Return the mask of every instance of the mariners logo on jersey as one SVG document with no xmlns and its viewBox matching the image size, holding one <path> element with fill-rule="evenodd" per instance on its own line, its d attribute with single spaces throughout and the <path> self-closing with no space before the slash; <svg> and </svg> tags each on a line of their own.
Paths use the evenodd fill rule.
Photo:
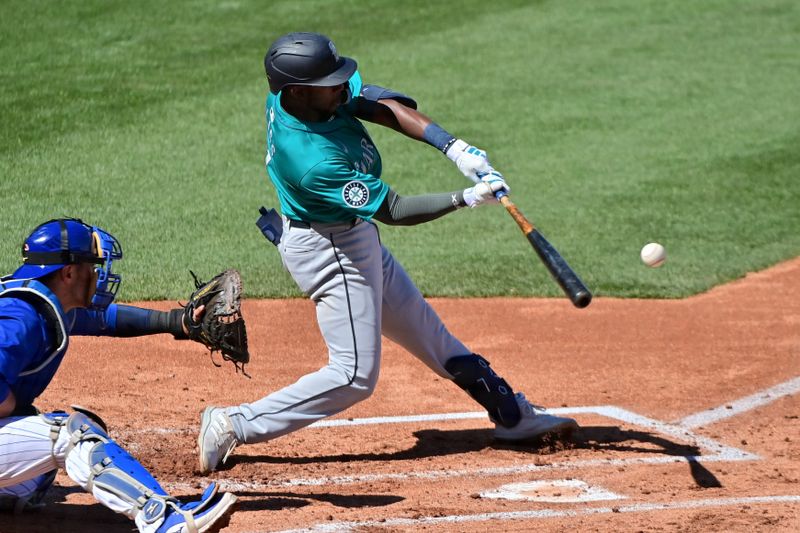
<svg viewBox="0 0 800 533">
<path fill-rule="evenodd" d="M 366 204 L 369 200 L 369 190 L 361 181 L 352 181 L 343 186 L 342 195 L 343 199 L 346 204 L 352 207 L 358 208 Z"/>
</svg>

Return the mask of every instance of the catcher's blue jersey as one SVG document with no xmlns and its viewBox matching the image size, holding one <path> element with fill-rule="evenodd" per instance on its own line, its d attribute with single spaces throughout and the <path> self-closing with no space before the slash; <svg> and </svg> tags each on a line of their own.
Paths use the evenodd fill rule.
<svg viewBox="0 0 800 533">
<path fill-rule="evenodd" d="M 117 307 L 114 303 L 104 312 L 75 309 L 65 314 L 58 300 L 44 285 L 32 280 L 19 281 L 14 280 L 0 283 L 0 401 L 4 400 L 11 391 L 15 395 L 18 410 L 32 405 L 33 401 L 43 393 L 53 378 L 67 350 L 70 334 L 85 335 L 111 335 L 115 330 Z"/>
<path fill-rule="evenodd" d="M 270 178 L 276 188 L 283 215 L 291 219 L 312 222 L 338 222 L 349 221 L 355 218 L 370 219 L 386 197 L 390 187 L 381 180 L 382 167 L 380 154 L 362 124 L 354 115 L 356 107 L 355 97 L 348 104 L 340 106 L 333 117 L 328 122 L 303 122 L 284 110 L 280 102 L 281 93 L 274 95 L 270 92 L 266 105 L 267 131 L 267 167 Z M 349 81 L 349 95 L 359 95 L 362 87 L 360 75 L 356 71 Z"/>
</svg>

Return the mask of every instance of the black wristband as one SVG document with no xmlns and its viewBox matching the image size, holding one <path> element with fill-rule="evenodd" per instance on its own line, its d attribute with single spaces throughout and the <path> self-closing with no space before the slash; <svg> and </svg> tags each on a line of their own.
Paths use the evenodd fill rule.
<svg viewBox="0 0 800 533">
<path fill-rule="evenodd" d="M 177 308 L 169 311 L 168 325 L 169 331 L 173 335 L 175 339 L 189 339 L 183 328 L 183 320 L 184 310 L 181 308 Z"/>
<path fill-rule="evenodd" d="M 437 124 L 433 122 L 427 125 L 423 133 L 423 139 L 429 144 L 435 147 L 444 153 L 446 153 L 447 149 L 458 139 L 446 131 Z"/>
<path fill-rule="evenodd" d="M 456 142 L 457 139 L 454 136 L 452 139 L 448 141 L 442 149 L 442 152 L 446 154 L 449 149 L 452 145 L 452 144 Z"/>
</svg>

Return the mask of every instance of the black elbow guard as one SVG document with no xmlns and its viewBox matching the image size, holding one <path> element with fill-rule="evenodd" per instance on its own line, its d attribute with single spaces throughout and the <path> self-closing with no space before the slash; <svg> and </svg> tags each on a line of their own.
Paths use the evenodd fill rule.
<svg viewBox="0 0 800 533">
<path fill-rule="evenodd" d="M 390 89 L 374 85 L 365 84 L 362 87 L 359 97 L 371 102 L 377 103 L 380 99 L 390 99 L 395 100 L 412 109 L 417 109 L 417 102 L 408 96 Z"/>
</svg>

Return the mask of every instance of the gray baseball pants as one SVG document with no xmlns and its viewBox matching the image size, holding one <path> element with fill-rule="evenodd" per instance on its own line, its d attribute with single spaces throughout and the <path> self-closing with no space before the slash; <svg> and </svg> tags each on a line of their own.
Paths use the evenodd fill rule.
<svg viewBox="0 0 800 533">
<path fill-rule="evenodd" d="M 342 411 L 371 395 L 376 385 L 380 368 L 382 334 L 401 345 L 443 378 L 453 379 L 443 366 L 450 357 L 471 354 L 470 350 L 451 334 L 394 257 L 380 242 L 377 226 L 359 219 L 354 223 L 326 224 L 307 224 L 284 220 L 284 231 L 279 250 L 284 264 L 302 291 L 315 302 L 318 324 L 328 348 L 328 364 L 317 371 L 304 376 L 294 383 L 259 400 L 227 409 L 239 441 L 245 443 L 262 442 L 284 435 Z"/>
</svg>

